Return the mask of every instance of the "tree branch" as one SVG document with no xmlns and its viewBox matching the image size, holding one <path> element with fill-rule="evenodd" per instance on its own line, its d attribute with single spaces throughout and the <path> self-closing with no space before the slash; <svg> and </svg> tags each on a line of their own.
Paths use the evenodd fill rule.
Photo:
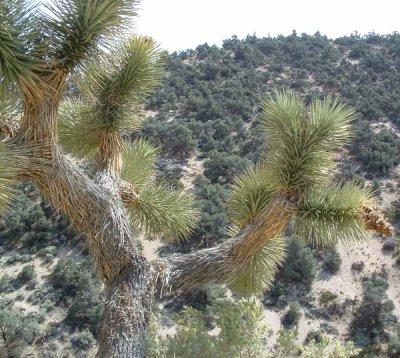
<svg viewBox="0 0 400 358">
<path fill-rule="evenodd" d="M 174 254 L 155 262 L 156 269 L 159 273 L 157 288 L 158 293 L 162 296 L 167 291 L 184 292 L 208 283 L 221 284 L 228 284 L 244 271 L 256 254 L 260 252 L 269 240 L 273 240 L 283 232 L 294 212 L 295 208 L 293 204 L 281 197 L 277 197 L 250 222 L 234 237 L 214 247 L 201 250 L 186 254 Z M 364 225 L 365 229 L 377 232 L 379 234 L 388 235 L 392 234 L 392 227 L 376 207 L 363 206 L 359 213 Z"/>
<path fill-rule="evenodd" d="M 201 250 L 188 254 L 176 254 L 159 260 L 156 264 L 163 269 L 159 278 L 158 287 L 158 291 L 161 293 L 167 289 L 171 290 L 186 291 L 207 283 L 229 283 L 234 281 L 251 263 L 254 256 L 261 252 L 264 246 L 270 241 L 282 234 L 294 212 L 294 205 L 283 196 L 278 195 L 265 208 L 234 237 L 214 247 Z"/>
</svg>

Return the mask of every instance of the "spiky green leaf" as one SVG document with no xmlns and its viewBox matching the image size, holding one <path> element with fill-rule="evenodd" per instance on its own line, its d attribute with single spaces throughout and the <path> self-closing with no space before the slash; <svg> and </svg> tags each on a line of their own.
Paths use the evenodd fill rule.
<svg viewBox="0 0 400 358">
<path fill-rule="evenodd" d="M 33 41 L 36 35 L 34 23 L 35 18 L 32 3 L 22 0 L 3 0 L 0 5 L 0 89 L 3 89 L 11 83 L 15 83 L 20 89 L 28 87 L 33 88 L 35 75 L 33 71 L 37 69 L 38 59 L 35 54 L 35 47 L 38 45 Z"/>
<path fill-rule="evenodd" d="M 69 71 L 83 60 L 97 52 L 100 48 L 107 48 L 111 43 L 115 43 L 115 39 L 126 29 L 136 12 L 137 1 L 133 0 L 55 0 L 47 5 L 47 11 L 43 14 L 44 30 L 50 45 L 52 56 L 56 62 L 55 65 Z"/>
<path fill-rule="evenodd" d="M 123 179 L 133 184 L 135 190 L 139 191 L 151 180 L 155 173 L 155 166 L 156 156 L 158 152 L 158 149 L 143 139 L 138 140 L 125 146 L 123 157 L 123 169 L 121 175 Z"/>
<path fill-rule="evenodd" d="M 134 37 L 124 42 L 120 47 L 115 49 L 111 54 L 107 54 L 100 59 L 90 62 L 82 73 L 82 79 L 79 83 L 82 92 L 93 106 L 99 126 L 107 126 L 109 130 L 122 129 L 136 129 L 142 121 L 141 110 L 144 100 L 154 89 L 160 78 L 160 54 L 156 44 L 152 39 L 145 37 Z"/>
<path fill-rule="evenodd" d="M 268 180 L 270 184 L 278 189 L 291 192 L 305 190 L 308 186 L 326 179 L 335 165 L 332 159 L 335 151 L 348 140 L 350 133 L 350 123 L 354 118 L 354 111 L 342 104 L 337 100 L 329 97 L 322 101 L 315 101 L 308 110 L 297 96 L 291 93 L 277 92 L 274 97 L 267 98 L 263 103 L 264 111 L 264 118 L 262 123 L 266 131 L 269 149 L 264 163 L 268 169 Z"/>
<path fill-rule="evenodd" d="M 158 185 L 148 183 L 139 193 L 136 203 L 128 207 L 131 217 L 134 226 L 141 230 L 149 236 L 161 236 L 167 240 L 174 240 L 182 238 L 190 234 L 196 223 L 196 213 L 193 207 L 193 197 L 182 190 L 173 189 L 167 186 Z"/>
<path fill-rule="evenodd" d="M 155 42 L 148 38 L 136 37 L 126 42 L 112 54 L 106 56 L 98 62 L 94 61 L 87 66 L 81 75 L 80 85 L 84 96 L 84 101 L 66 101 L 61 106 L 59 117 L 60 129 L 60 137 L 65 148 L 76 155 L 83 157 L 92 157 L 98 148 L 101 135 L 113 132 L 120 132 L 126 129 L 133 130 L 139 127 L 142 120 L 141 109 L 144 100 L 158 82 L 160 71 L 159 55 Z"/>
<path fill-rule="evenodd" d="M 362 188 L 357 184 L 350 182 L 342 185 L 332 183 L 324 188 L 316 188 L 308 192 L 298 208 L 297 218 L 294 227 L 294 232 L 305 240 L 318 246 L 331 246 L 340 241 L 356 241 L 370 237 L 369 233 L 365 228 L 362 219 L 359 214 L 359 210 L 366 204 L 371 204 L 373 201 L 371 194 L 367 189 Z"/>
<path fill-rule="evenodd" d="M 231 189 L 228 201 L 228 208 L 230 216 L 234 223 L 238 226 L 242 226 L 264 209 L 273 196 L 275 191 L 266 183 L 265 177 L 268 169 L 261 165 L 259 165 L 247 169 L 236 177 L 233 185 Z"/>
<path fill-rule="evenodd" d="M 241 270 L 230 277 L 227 283 L 230 288 L 236 292 L 244 296 L 261 293 L 268 289 L 273 282 L 276 273 L 279 267 L 282 263 L 285 257 L 285 253 L 286 243 L 284 238 L 276 237 L 267 242 L 261 251 L 254 255 L 251 261 L 242 268 Z"/>
</svg>

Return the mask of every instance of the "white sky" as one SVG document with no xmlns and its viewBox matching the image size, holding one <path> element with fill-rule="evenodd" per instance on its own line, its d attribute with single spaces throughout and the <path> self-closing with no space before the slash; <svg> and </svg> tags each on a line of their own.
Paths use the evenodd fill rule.
<svg viewBox="0 0 400 358">
<path fill-rule="evenodd" d="M 165 49 L 171 51 L 193 48 L 200 44 L 206 43 L 221 45 L 223 40 L 236 34 L 240 39 L 255 32 L 259 37 L 269 35 L 274 36 L 280 34 L 289 35 L 294 28 L 299 35 L 303 32 L 313 34 L 318 31 L 332 38 L 350 34 L 356 31 L 363 34 L 373 31 L 380 33 L 391 33 L 395 31 L 400 31 L 400 0 L 247 0 L 142 0 L 139 16 L 136 20 L 136 33 L 152 36 Z"/>
</svg>

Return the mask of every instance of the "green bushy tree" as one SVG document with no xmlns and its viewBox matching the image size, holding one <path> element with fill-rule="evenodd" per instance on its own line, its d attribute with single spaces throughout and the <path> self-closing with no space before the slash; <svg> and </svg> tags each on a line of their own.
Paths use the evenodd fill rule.
<svg viewBox="0 0 400 358">
<path fill-rule="evenodd" d="M 389 336 L 388 331 L 391 325 L 397 321 L 397 318 L 393 315 L 394 305 L 392 301 L 388 299 L 386 292 L 389 286 L 386 275 L 382 273 L 374 272 L 371 277 L 365 277 L 363 280 L 363 298 L 360 305 L 355 314 L 354 320 L 351 325 L 351 333 L 355 342 L 361 346 L 367 347 L 381 344 L 387 342 Z"/>
<path fill-rule="evenodd" d="M 187 307 L 175 317 L 175 322 L 177 326 L 177 332 L 172 336 L 162 337 L 155 332 L 149 337 L 150 341 L 148 355 L 155 358 L 170 357 L 223 357 L 258 357 L 263 354 L 264 350 L 262 338 L 265 333 L 265 328 L 261 320 L 262 314 L 262 307 L 253 300 L 248 300 L 242 299 L 238 301 L 217 301 L 212 305 L 208 314 L 212 316 L 215 324 L 219 328 L 219 333 L 215 335 L 210 335 L 207 330 L 203 314 L 193 308 Z"/>
</svg>

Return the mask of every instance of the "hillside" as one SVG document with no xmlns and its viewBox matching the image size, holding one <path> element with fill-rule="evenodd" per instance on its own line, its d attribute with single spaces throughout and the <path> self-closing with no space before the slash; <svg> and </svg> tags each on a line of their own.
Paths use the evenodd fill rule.
<svg viewBox="0 0 400 358">
<path fill-rule="evenodd" d="M 398 233 L 400 222 L 400 34 L 353 36 L 330 40 L 318 33 L 313 36 L 294 34 L 286 37 L 260 38 L 249 36 L 243 41 L 233 37 L 225 41 L 222 47 L 200 45 L 196 49 L 165 55 L 166 71 L 162 84 L 147 104 L 146 113 L 148 119 L 140 131 L 128 134 L 133 138 L 146 137 L 161 148 L 158 177 L 172 185 L 185 187 L 196 195 L 196 204 L 200 212 L 198 227 L 188 239 L 179 244 L 163 246 L 158 240 L 143 244 L 144 254 L 151 259 L 168 251 L 189 251 L 219 243 L 227 237 L 228 217 L 225 201 L 233 176 L 258 159 L 264 149 L 259 121 L 260 105 L 264 95 L 282 87 L 299 93 L 308 102 L 332 93 L 356 108 L 359 115 L 352 144 L 340 152 L 338 178 L 359 180 L 374 189 Z M 100 285 L 91 270 L 83 238 L 69 230 L 64 218 L 56 216 L 30 185 L 23 185 L 11 211 L 1 219 L 0 325 L 5 346 L 17 356 L 60 357 L 84 357 L 93 354 L 101 307 Z M 335 248 L 314 251 L 294 239 L 289 248 L 289 256 L 271 291 L 262 296 L 265 321 L 271 330 L 266 340 L 271 347 L 290 302 L 300 302 L 299 339 L 303 340 L 312 331 L 324 331 L 339 335 L 342 340 L 351 339 L 365 349 L 365 354 L 373 350 L 376 355 L 388 356 L 387 346 L 400 337 L 395 321 L 400 318 L 400 248 L 396 236 L 391 238 L 375 237 L 364 243 L 339 245 Z M 202 310 L 216 296 L 230 294 L 208 289 L 158 303 L 165 332 L 173 331 L 169 317 L 186 303 Z M 372 304 L 385 306 L 382 332 L 375 332 L 369 322 L 359 322 L 360 310 Z M 379 297 L 370 297 L 369 290 L 376 289 Z M 398 349 L 394 354 L 400 354 L 400 343 Z"/>
</svg>

